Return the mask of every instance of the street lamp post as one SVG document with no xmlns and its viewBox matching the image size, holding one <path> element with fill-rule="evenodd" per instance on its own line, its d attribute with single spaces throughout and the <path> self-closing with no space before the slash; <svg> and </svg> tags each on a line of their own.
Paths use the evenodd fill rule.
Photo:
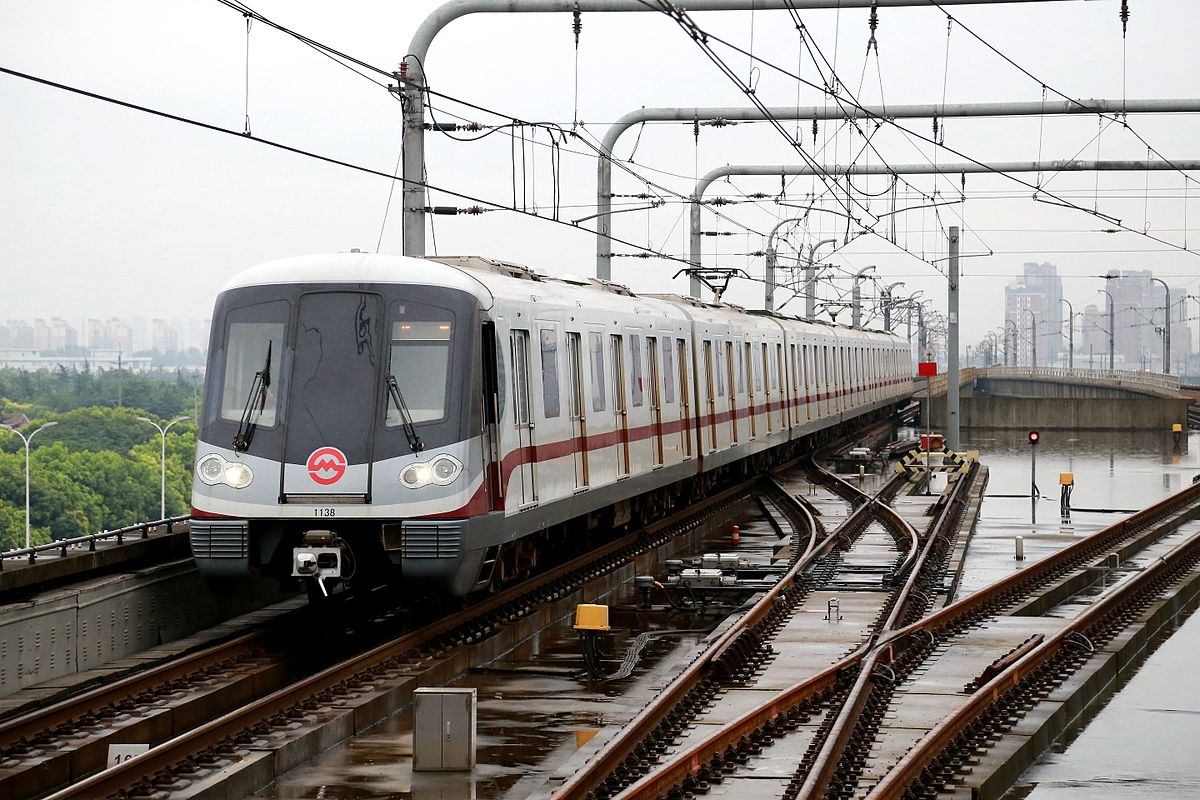
<svg viewBox="0 0 1200 800">
<path fill-rule="evenodd" d="M 166 519 L 165 506 L 165 450 L 166 434 L 172 426 L 178 423 L 189 419 L 189 416 L 180 416 L 163 426 L 161 426 L 155 421 L 145 417 L 137 417 L 137 420 L 152 425 L 159 431 L 161 440 L 160 463 L 161 476 L 160 489 L 160 519 Z"/>
<path fill-rule="evenodd" d="M 1165 293 L 1164 300 L 1164 326 L 1163 349 L 1163 370 L 1165 374 L 1171 374 L 1171 366 L 1170 362 L 1171 356 L 1171 296 L 1170 289 L 1163 279 L 1151 277 L 1150 280 L 1158 282 L 1162 285 Z"/>
<path fill-rule="evenodd" d="M 1115 327 L 1115 300 L 1112 294 L 1106 289 L 1099 290 L 1108 296 L 1108 333 L 1109 367 L 1110 370 L 1114 369 L 1114 353 L 1115 349 L 1114 345 L 1115 341 L 1114 337 Z"/>
<path fill-rule="evenodd" d="M 26 436 L 14 427 L 9 425 L 0 425 L 0 428 L 13 432 L 23 440 L 25 453 L 25 546 L 27 550 L 31 545 L 30 496 L 30 442 L 35 435 L 48 428 L 55 426 L 59 422 L 47 422 Z"/>
<path fill-rule="evenodd" d="M 1036 317 L 1032 309 L 1027 308 L 1023 310 L 1029 313 L 1031 322 L 1031 365 L 1035 370 L 1037 366 L 1037 324 Z"/>
<path fill-rule="evenodd" d="M 1074 313 L 1072 304 L 1064 298 L 1059 298 L 1060 302 L 1067 303 L 1069 313 L 1068 320 L 1068 368 L 1073 370 L 1073 354 L 1074 350 L 1073 341 L 1073 321 Z"/>
</svg>

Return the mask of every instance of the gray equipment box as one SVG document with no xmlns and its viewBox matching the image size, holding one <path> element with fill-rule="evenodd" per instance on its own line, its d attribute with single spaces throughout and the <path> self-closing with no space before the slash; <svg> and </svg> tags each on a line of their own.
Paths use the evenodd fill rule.
<svg viewBox="0 0 1200 800">
<path fill-rule="evenodd" d="M 414 690 L 413 771 L 470 771 L 476 766 L 476 711 L 477 697 L 475 688 L 454 688 L 425 687 Z"/>
</svg>

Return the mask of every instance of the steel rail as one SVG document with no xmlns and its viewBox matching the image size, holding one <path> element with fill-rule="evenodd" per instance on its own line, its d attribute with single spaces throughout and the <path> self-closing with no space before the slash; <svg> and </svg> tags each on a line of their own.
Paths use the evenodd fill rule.
<svg viewBox="0 0 1200 800">
<path fill-rule="evenodd" d="M 1009 603 L 1030 592 L 1033 587 L 1068 573 L 1090 557 L 1112 549 L 1138 533 L 1186 511 L 1191 518 L 1200 514 L 1200 483 L 1197 483 L 1095 533 L 1047 556 L 1022 570 L 1014 573 L 925 617 L 881 638 L 880 644 L 900 644 L 903 639 L 919 634 L 937 636 L 942 629 L 954 627 L 965 619 L 977 618 L 987 614 L 998 605 Z"/>
<path fill-rule="evenodd" d="M 628 757 L 637 750 L 687 697 L 694 690 L 702 684 L 714 666 L 721 664 L 727 655 L 738 651 L 758 627 L 774 610 L 784 591 L 798 584 L 807 570 L 821 557 L 846 540 L 847 532 L 865 528 L 880 508 L 890 511 L 886 504 L 870 502 L 867 494 L 823 468 L 811 457 L 800 460 L 820 472 L 823 480 L 840 488 L 839 496 L 862 501 L 836 530 L 829 533 L 821 543 L 798 558 L 786 575 L 745 614 L 695 660 L 627 724 L 618 735 L 604 744 L 595 755 L 552 793 L 553 800 L 587 800 L 617 772 Z M 784 489 L 781 496 L 804 516 L 810 529 L 816 529 L 808 508 Z M 827 449 L 854 436 L 870 435 L 878 428 L 891 427 L 885 422 L 834 441 Z M 891 491 L 898 490 L 904 476 L 898 475 L 887 484 Z M 771 477 L 771 482 L 779 491 L 783 488 Z"/>
<path fill-rule="evenodd" d="M 670 761 L 625 790 L 613 800 L 640 800 L 668 796 L 671 791 L 686 781 L 704 773 L 720 772 L 724 765 L 744 754 L 747 748 L 754 747 L 795 726 L 797 722 L 828 699 L 856 670 L 860 678 L 866 671 L 863 661 L 875 653 L 873 636 L 855 651 L 819 673 L 803 680 L 771 697 L 674 757 Z M 938 518 L 931 523 L 931 531 L 942 525 L 951 506 L 947 502 Z M 912 587 L 918 571 L 914 569 L 904 587 Z M 929 535 L 926 543 L 937 540 L 937 535 Z M 922 551 L 922 559 L 929 550 L 928 544 Z M 966 481 L 959 481 L 955 491 Z"/>
<path fill-rule="evenodd" d="M 712 667 L 732 651 L 740 639 L 764 620 L 784 591 L 796 584 L 809 566 L 838 542 L 837 536 L 831 532 L 819 545 L 808 548 L 783 577 L 745 614 L 697 658 L 628 723 L 617 736 L 605 743 L 595 755 L 552 793 L 553 800 L 584 800 L 613 774 L 642 741 L 649 737 L 688 694 L 700 685 Z M 815 536 L 816 524 L 806 506 L 783 490 L 782 496 L 791 500 L 791 505 Z M 843 527 L 869 512 L 862 506 L 843 523 Z M 778 482 L 771 480 L 775 487 L 782 489 Z"/>
<path fill-rule="evenodd" d="M 893 660 L 892 649 L 875 646 L 864 659 L 853 686 L 804 781 L 799 793 L 801 797 L 820 797 L 826 794 L 845 756 L 847 748 L 862 719 L 862 713 L 877 684 L 877 667 L 884 666 L 883 659 Z M 939 544 L 949 541 L 946 529 L 959 524 L 962 511 L 965 507 L 967 490 L 978 473 L 978 462 L 972 462 L 968 472 L 957 480 L 937 517 L 931 523 L 919 556 L 900 591 L 895 595 L 896 599 L 872 643 L 878 644 L 879 636 L 892 630 L 915 611 L 919 615 L 925 609 L 912 606 L 918 593 L 917 585 L 925 566 L 932 563 L 930 556 Z M 921 592 L 922 604 L 929 602 L 927 596 Z"/>
<path fill-rule="evenodd" d="M 160 744 L 126 762 L 86 778 L 50 796 L 51 800 L 106 797 L 121 792 L 190 760 L 204 751 L 220 748 L 257 725 L 299 707 L 312 704 L 324 694 L 350 682 L 366 683 L 420 649 L 436 650 L 439 640 L 454 639 L 444 646 L 468 642 L 483 635 L 498 624 L 524 617 L 541 592 L 554 592 L 556 583 L 595 573 L 603 562 L 625 563 L 642 545 L 651 546 L 681 526 L 689 530 L 707 515 L 747 494 L 755 483 L 750 479 L 716 494 L 694 507 L 655 523 L 447 617 L 332 666 Z"/>
<path fill-rule="evenodd" d="M 110 683 L 105 683 L 83 693 L 0 722 L 0 753 L 89 715 L 93 715 L 164 686 L 229 662 L 248 658 L 263 650 L 271 632 L 266 630 L 258 630 L 133 674 Z"/>
<path fill-rule="evenodd" d="M 1146 594 L 1156 594 L 1166 585 L 1177 582 L 1180 571 L 1190 569 L 1200 557 L 1200 532 L 1197 532 L 1144 570 L 1131 576 L 1021 658 L 1009 666 L 972 694 L 968 702 L 939 723 L 906 754 L 867 795 L 868 800 L 882 800 L 902 797 L 909 786 L 916 782 L 934 761 L 988 711 L 1027 680 L 1047 666 L 1081 635 L 1091 640 L 1089 633 L 1103 627 L 1112 617 Z"/>
<path fill-rule="evenodd" d="M 995 605 L 997 597 L 1006 602 L 1024 590 L 1037 586 L 1086 560 L 1089 555 L 1110 549 L 1139 531 L 1165 521 L 1200 502 L 1200 483 L 1186 489 L 1053 555 L 1036 562 L 1021 572 L 1008 577 L 929 616 L 891 633 L 886 632 L 875 641 L 872 649 L 863 648 L 830 668 L 847 675 L 858 669 L 857 683 L 865 684 L 872 673 L 864 662 L 871 656 L 887 653 L 889 658 L 895 657 L 894 648 L 906 638 L 924 632 L 919 638 L 921 645 L 931 646 L 932 630 L 979 618 L 982 609 Z M 799 683 L 759 707 L 748 711 L 720 732 L 675 757 L 672 761 L 625 791 L 613 800 L 627 800 L 665 796 L 670 789 L 697 774 L 732 745 L 748 740 L 755 730 L 755 720 L 779 720 L 779 714 L 791 713 L 793 707 L 809 702 L 825 684 Z M 898 610 L 890 618 L 891 624 L 897 624 L 905 618 Z M 818 795 L 805 790 L 800 796 L 813 797 Z M 948 502 L 942 515 L 951 510 Z"/>
</svg>

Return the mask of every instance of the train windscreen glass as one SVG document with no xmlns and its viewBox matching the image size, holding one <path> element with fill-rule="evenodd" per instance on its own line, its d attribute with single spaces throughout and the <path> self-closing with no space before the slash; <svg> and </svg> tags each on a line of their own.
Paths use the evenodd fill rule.
<svg viewBox="0 0 1200 800">
<path fill-rule="evenodd" d="M 264 371 L 269 347 L 273 363 L 270 368 L 274 375 L 266 394 L 266 404 L 258 413 L 256 400 L 254 423 L 260 427 L 269 428 L 275 426 L 278 394 L 278 374 L 284 351 L 285 322 L 287 311 L 287 303 L 268 303 L 232 310 L 228 316 L 220 413 L 221 419 L 238 422 L 242 417 L 257 372 Z M 260 321 L 277 316 L 278 322 Z"/>
<path fill-rule="evenodd" d="M 390 370 L 405 401 L 413 423 L 431 422 L 445 418 L 453 323 L 450 313 L 443 310 L 406 304 L 398 306 L 394 309 L 390 341 Z M 393 402 L 389 402 L 385 423 L 389 426 L 400 426 L 403 422 L 402 415 Z"/>
</svg>

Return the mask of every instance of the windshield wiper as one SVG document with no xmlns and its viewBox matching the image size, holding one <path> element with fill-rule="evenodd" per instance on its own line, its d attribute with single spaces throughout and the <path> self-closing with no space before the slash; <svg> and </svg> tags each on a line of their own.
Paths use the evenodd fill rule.
<svg viewBox="0 0 1200 800">
<path fill-rule="evenodd" d="M 233 441 L 233 447 L 236 452 L 247 452 L 257 427 L 257 420 L 264 410 L 271 381 L 272 341 L 269 340 L 264 366 L 262 370 L 256 372 L 239 422 L 239 426 Z M 255 407 L 257 398 L 257 410 Z"/>
<path fill-rule="evenodd" d="M 402 419 L 403 428 L 411 450 L 415 453 L 423 450 L 423 444 L 416 430 L 407 406 L 394 375 L 389 374 L 387 384 L 390 397 L 397 407 Z"/>
</svg>

